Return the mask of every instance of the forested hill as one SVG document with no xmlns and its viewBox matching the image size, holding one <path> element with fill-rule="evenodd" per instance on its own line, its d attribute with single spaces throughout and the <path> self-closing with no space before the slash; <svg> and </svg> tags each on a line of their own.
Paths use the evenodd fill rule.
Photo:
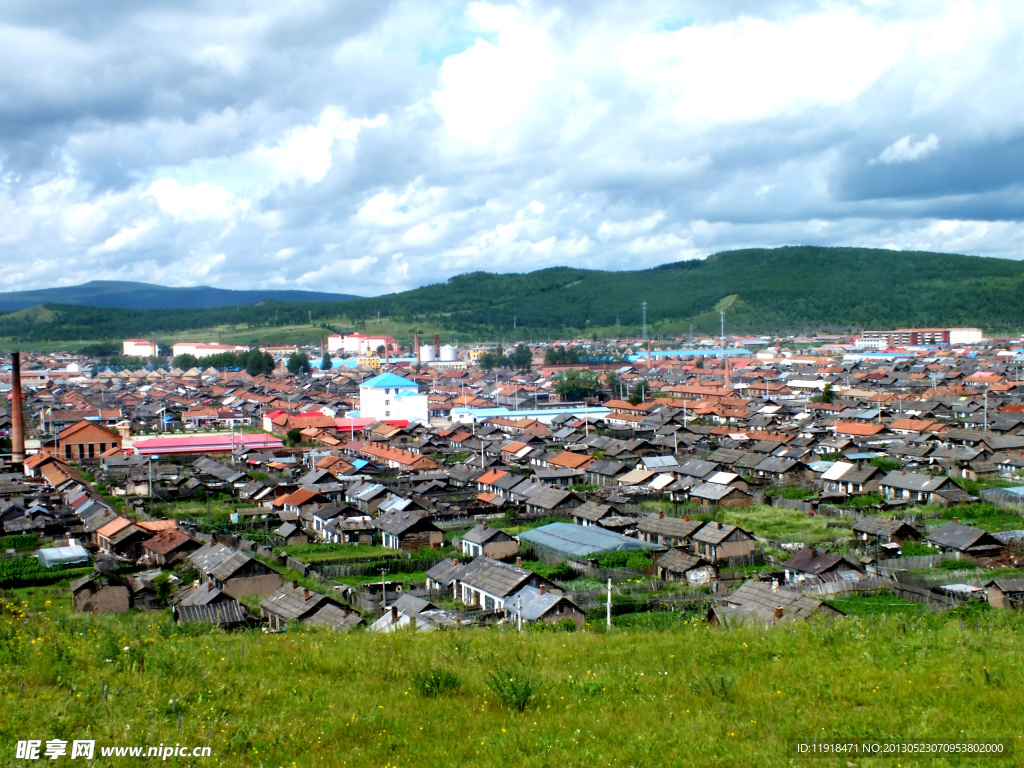
<svg viewBox="0 0 1024 768">
<path fill-rule="evenodd" d="M 403 293 L 339 302 L 265 302 L 250 306 L 180 312 L 55 306 L 0 317 L 0 336 L 21 341 L 128 338 L 136 335 L 167 334 L 234 323 L 260 329 L 291 323 L 336 324 L 342 319 L 359 327 L 365 321 L 379 316 L 426 329 L 450 330 L 466 338 L 539 339 L 596 332 L 601 335 L 627 334 L 640 328 L 642 302 L 646 301 L 648 326 L 656 334 L 678 334 L 693 330 L 718 333 L 720 309 L 725 308 L 727 332 L 801 332 L 931 325 L 972 325 L 995 331 L 1024 328 L 1024 264 L 1011 260 L 932 253 L 804 246 L 723 252 L 701 260 L 675 263 L 644 271 L 610 272 L 559 267 L 525 274 L 502 275 L 474 273 Z"/>
<path fill-rule="evenodd" d="M 235 290 L 214 288 L 209 286 L 169 287 L 145 283 L 118 281 L 92 281 L 82 285 L 0 293 L 0 311 L 9 312 L 26 309 L 37 305 L 58 304 L 131 309 L 195 309 L 247 305 L 270 299 L 293 302 L 336 302 L 358 297 L 348 295 L 296 290 Z"/>
</svg>

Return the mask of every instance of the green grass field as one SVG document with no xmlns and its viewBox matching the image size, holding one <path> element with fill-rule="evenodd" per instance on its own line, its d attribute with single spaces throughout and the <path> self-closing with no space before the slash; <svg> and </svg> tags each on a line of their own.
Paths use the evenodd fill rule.
<svg viewBox="0 0 1024 768">
<path fill-rule="evenodd" d="M 281 634 L 182 630 L 171 623 L 167 612 L 94 617 L 70 614 L 66 593 L 35 588 L 9 595 L 0 618 L 0 763 L 13 766 L 17 739 L 96 738 L 97 746 L 172 743 L 212 747 L 211 764 L 230 766 L 699 766 L 834 765 L 894 766 L 1013 765 L 1016 760 L 790 760 L 790 739 L 872 737 L 946 741 L 952 738 L 1002 738 L 1021 750 L 1019 692 L 1024 679 L 1024 620 L 1018 613 L 987 611 L 961 622 L 957 616 L 868 616 L 767 629 L 720 629 L 684 616 L 603 632 L 597 625 L 582 633 L 528 632 L 494 629 L 378 636 L 361 631 L 346 635 L 297 627 Z M 537 691 L 521 713 L 504 705 L 484 681 L 491 674 L 536 677 Z M 440 668 L 456 674 L 459 687 L 434 698 L 419 693 L 417 674 Z M 91 765 L 127 765 L 128 759 L 99 757 Z M 206 762 L 171 758 L 166 765 L 202 765 Z"/>
</svg>

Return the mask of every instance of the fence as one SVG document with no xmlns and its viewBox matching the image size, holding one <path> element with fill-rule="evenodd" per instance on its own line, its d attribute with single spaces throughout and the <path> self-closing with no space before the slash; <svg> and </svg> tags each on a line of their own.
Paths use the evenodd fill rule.
<svg viewBox="0 0 1024 768">
<path fill-rule="evenodd" d="M 342 578 L 372 575 L 381 575 L 385 570 L 389 573 L 411 573 L 428 570 L 441 562 L 442 558 L 396 558 L 358 564 L 330 565 L 316 565 L 309 567 L 310 571 L 316 572 L 322 579 L 331 580 Z"/>
</svg>

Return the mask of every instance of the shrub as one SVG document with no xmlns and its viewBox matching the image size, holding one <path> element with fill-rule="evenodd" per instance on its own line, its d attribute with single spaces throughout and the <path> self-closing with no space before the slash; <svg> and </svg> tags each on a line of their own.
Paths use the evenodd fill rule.
<svg viewBox="0 0 1024 768">
<path fill-rule="evenodd" d="M 901 546 L 901 557 L 912 557 L 936 554 L 938 551 L 917 541 L 906 541 Z"/>
<path fill-rule="evenodd" d="M 707 695 L 711 698 L 722 698 L 729 699 L 736 680 L 736 675 L 718 672 L 697 677 L 691 680 L 690 687 L 695 695 Z"/>
<path fill-rule="evenodd" d="M 461 687 L 461 681 L 454 671 L 445 666 L 437 666 L 426 671 L 413 673 L 413 684 L 420 694 L 429 697 L 436 697 L 456 691 Z"/>
<path fill-rule="evenodd" d="M 523 712 L 540 689 L 540 676 L 534 672 L 531 665 L 524 664 L 521 660 L 500 670 L 492 670 L 485 679 L 486 685 L 498 698 L 504 705 L 518 712 Z"/>
</svg>

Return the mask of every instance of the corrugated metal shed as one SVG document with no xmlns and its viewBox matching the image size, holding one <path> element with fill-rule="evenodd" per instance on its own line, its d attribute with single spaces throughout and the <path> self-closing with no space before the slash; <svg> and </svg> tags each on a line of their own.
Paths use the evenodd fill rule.
<svg viewBox="0 0 1024 768">
<path fill-rule="evenodd" d="M 615 551 L 625 551 L 643 549 L 649 550 L 664 549 L 664 547 L 621 535 L 593 526 L 581 526 L 568 523 L 554 523 L 519 533 L 520 542 L 527 542 L 538 548 L 569 558 Z"/>
</svg>

